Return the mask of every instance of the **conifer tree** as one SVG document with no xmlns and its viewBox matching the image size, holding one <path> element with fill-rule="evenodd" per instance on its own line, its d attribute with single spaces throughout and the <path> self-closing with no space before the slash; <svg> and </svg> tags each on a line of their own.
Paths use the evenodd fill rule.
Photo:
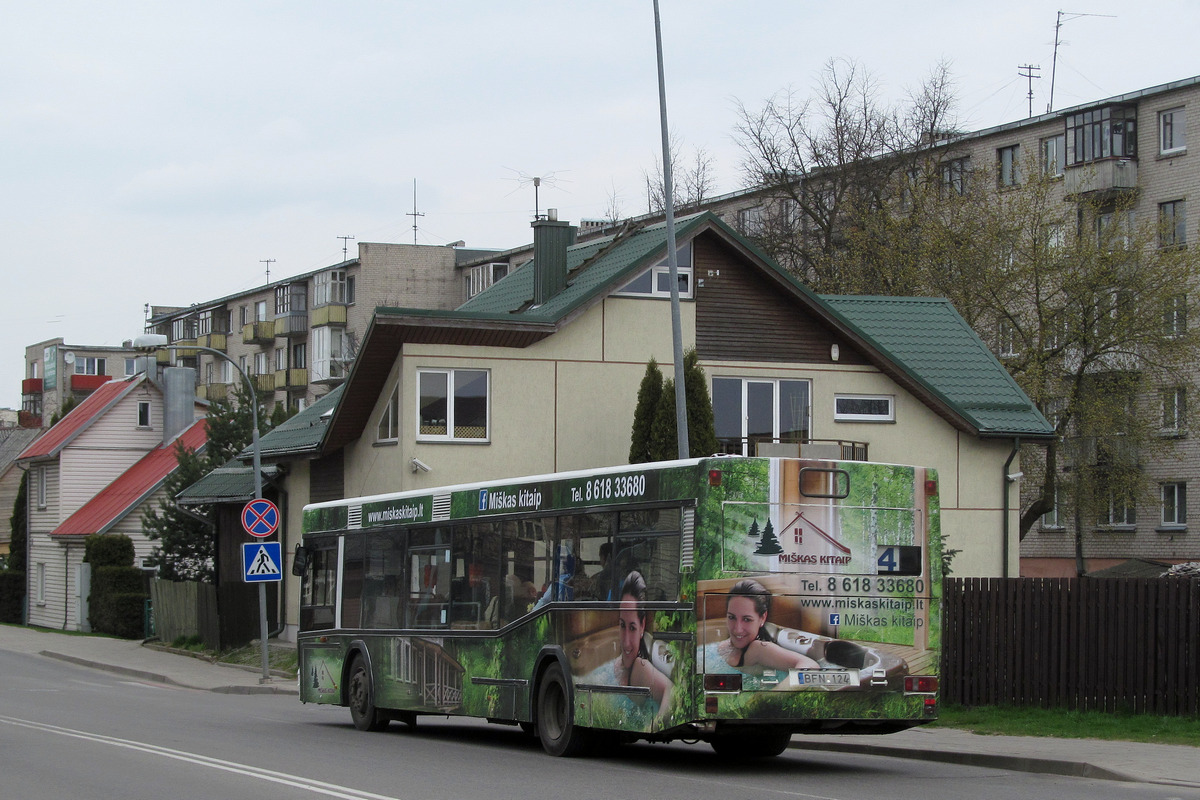
<svg viewBox="0 0 1200 800">
<path fill-rule="evenodd" d="M 663 376 L 653 356 L 647 364 L 645 373 L 639 387 L 631 434 L 631 442 L 629 454 L 629 464 L 644 463 L 652 460 L 650 443 L 654 421 L 663 387 Z"/>
</svg>

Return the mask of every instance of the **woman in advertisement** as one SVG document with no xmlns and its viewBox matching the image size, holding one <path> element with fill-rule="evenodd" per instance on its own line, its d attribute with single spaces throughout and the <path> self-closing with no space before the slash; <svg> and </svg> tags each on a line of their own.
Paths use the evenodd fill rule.
<svg viewBox="0 0 1200 800">
<path fill-rule="evenodd" d="M 645 641 L 647 613 L 643 606 L 647 596 L 646 583 L 640 572 L 633 571 L 625 578 L 620 591 L 619 636 L 620 656 L 614 664 L 617 675 L 617 685 L 648 687 L 661 715 L 669 707 L 673 685 L 669 678 L 653 665 Z"/>
<path fill-rule="evenodd" d="M 743 579 L 733 586 L 727 599 L 726 618 L 729 638 L 718 644 L 717 652 L 730 666 L 743 670 L 748 668 L 771 669 L 820 669 L 820 665 L 812 658 L 784 647 L 774 641 L 765 626 L 770 608 L 771 593 L 760 583 L 752 579 Z"/>
</svg>

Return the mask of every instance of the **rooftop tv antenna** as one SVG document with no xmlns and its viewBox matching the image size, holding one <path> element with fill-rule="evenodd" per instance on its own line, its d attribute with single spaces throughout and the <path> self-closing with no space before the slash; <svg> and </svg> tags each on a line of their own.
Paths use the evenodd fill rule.
<svg viewBox="0 0 1200 800">
<path fill-rule="evenodd" d="M 525 173 L 512 170 L 517 173 L 518 188 L 522 188 L 530 185 L 534 186 L 535 204 L 534 220 L 541 219 L 539 191 L 541 185 L 557 187 L 558 182 L 562 179 L 557 177 L 557 172 L 551 171 L 539 176 L 532 176 Z"/>
<path fill-rule="evenodd" d="M 340 236 L 336 237 L 343 241 L 343 261 L 347 261 L 348 241 L 353 240 L 356 238 L 350 234 L 346 236 Z"/>
<path fill-rule="evenodd" d="M 413 244 L 417 245 L 418 218 L 426 215 L 417 211 L 417 182 L 414 178 L 413 185 L 413 212 L 408 212 L 406 215 L 413 217 Z"/>
<path fill-rule="evenodd" d="M 269 258 L 267 259 L 261 259 L 260 263 L 266 263 L 266 283 L 269 284 L 270 282 L 270 265 L 277 260 Z"/>
<path fill-rule="evenodd" d="M 1115 15 L 1096 14 L 1077 12 L 1066 12 L 1059 10 L 1057 14 L 1055 29 L 1055 37 L 1053 55 L 1049 102 L 1047 106 L 1047 114 L 1053 110 L 1053 106 L 1057 59 L 1057 55 L 1060 43 L 1060 33 L 1063 22 L 1085 17 L 1098 17 L 1115 18 Z"/>
<path fill-rule="evenodd" d="M 1018 70 L 1018 74 L 1022 77 L 1027 78 L 1028 85 L 1029 117 L 1033 116 L 1033 98 L 1032 79 L 1041 79 L 1041 75 L 1035 75 L 1034 72 L 1040 71 L 1040 66 L 1030 65 L 1019 65 Z"/>
</svg>

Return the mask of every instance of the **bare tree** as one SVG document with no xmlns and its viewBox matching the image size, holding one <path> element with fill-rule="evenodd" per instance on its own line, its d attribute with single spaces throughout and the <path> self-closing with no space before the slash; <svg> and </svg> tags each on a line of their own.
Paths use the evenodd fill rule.
<svg viewBox="0 0 1200 800">
<path fill-rule="evenodd" d="M 693 148 L 688 158 L 684 160 L 682 141 L 673 131 L 670 136 L 670 157 L 673 169 L 672 178 L 674 208 L 683 211 L 697 208 L 712 196 L 716 187 L 714 171 L 716 160 L 702 147 Z M 662 213 L 665 209 L 665 181 L 661 159 L 656 158 L 653 172 L 644 171 L 643 175 L 646 185 L 648 211 Z"/>
</svg>

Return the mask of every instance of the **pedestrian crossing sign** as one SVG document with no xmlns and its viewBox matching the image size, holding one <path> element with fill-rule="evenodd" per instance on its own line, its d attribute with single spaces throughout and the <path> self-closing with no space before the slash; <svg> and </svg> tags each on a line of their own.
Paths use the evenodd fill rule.
<svg viewBox="0 0 1200 800">
<path fill-rule="evenodd" d="M 242 544 L 243 554 L 244 582 L 282 581 L 282 569 L 281 546 L 280 542 L 255 542 Z"/>
</svg>

